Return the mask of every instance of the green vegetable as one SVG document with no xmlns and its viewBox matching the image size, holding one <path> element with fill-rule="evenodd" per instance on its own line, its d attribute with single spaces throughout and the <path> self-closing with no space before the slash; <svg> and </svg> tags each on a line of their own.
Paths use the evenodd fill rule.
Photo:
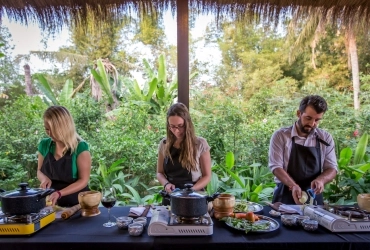
<svg viewBox="0 0 370 250">
<path fill-rule="evenodd" d="M 251 231 L 264 231 L 269 229 L 271 224 L 270 221 L 265 220 L 261 220 L 253 223 L 253 222 L 243 219 L 239 219 L 231 217 L 225 217 L 220 220 L 222 221 L 226 221 L 226 223 L 237 229 L 242 230 L 244 230 L 246 234 Z"/>
<path fill-rule="evenodd" d="M 245 212 L 254 211 L 253 206 L 250 206 L 249 202 L 245 201 L 240 201 L 235 204 L 234 211 L 241 212 Z"/>
</svg>

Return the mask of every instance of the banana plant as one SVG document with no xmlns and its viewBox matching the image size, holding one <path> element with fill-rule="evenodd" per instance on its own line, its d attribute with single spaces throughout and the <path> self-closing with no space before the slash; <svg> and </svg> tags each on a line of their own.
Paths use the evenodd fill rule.
<svg viewBox="0 0 370 250">
<path fill-rule="evenodd" d="M 325 197 L 331 200 L 335 200 L 336 204 L 342 205 L 347 204 L 345 205 L 355 204 L 358 193 L 366 193 L 370 192 L 370 189 L 368 184 L 370 177 L 369 175 L 370 165 L 369 159 L 366 153 L 368 142 L 368 134 L 364 133 L 359 140 L 355 150 L 354 155 L 351 148 L 347 147 L 340 151 L 340 155 L 338 161 L 338 173 L 335 178 L 335 181 L 329 184 L 329 188 L 325 189 L 324 196 Z"/>
<path fill-rule="evenodd" d="M 38 81 L 35 81 L 38 87 L 45 96 L 43 97 L 43 101 L 48 105 L 50 106 L 51 105 L 49 101 L 50 100 L 54 105 L 58 105 L 59 103 L 50 86 L 48 82 L 45 77 L 41 74 L 39 74 L 35 77 L 37 77 Z M 46 99 L 47 98 L 49 99 Z"/>
<path fill-rule="evenodd" d="M 225 159 L 225 166 L 217 166 L 217 168 L 223 172 L 223 177 L 221 177 L 222 182 L 224 183 L 223 187 L 227 193 L 230 193 L 244 200 L 248 200 L 254 202 L 259 202 L 271 199 L 274 184 L 273 181 L 272 174 L 267 167 L 262 167 L 261 164 L 256 163 L 245 167 L 237 167 L 233 164 L 235 164 L 234 154 L 231 152 L 227 152 Z"/>
<path fill-rule="evenodd" d="M 42 92 L 45 96 L 43 97 L 43 101 L 48 105 L 59 105 L 63 104 L 63 105 L 67 104 L 68 105 L 71 101 L 73 93 L 73 81 L 70 79 L 66 80 L 66 81 L 61 92 L 60 92 L 59 96 L 56 96 L 51 88 L 49 83 L 45 77 L 41 74 L 37 74 L 36 76 L 37 80 L 35 81 L 37 86 Z M 49 102 L 51 101 L 52 103 Z"/>
<path fill-rule="evenodd" d="M 105 99 L 106 99 L 109 105 L 113 106 L 115 105 L 114 101 L 115 103 L 114 97 L 112 93 L 111 86 L 106 68 L 106 66 L 112 68 L 113 66 L 114 79 L 117 79 L 117 73 L 113 65 L 110 65 L 109 62 L 105 62 L 106 64 L 107 65 L 103 64 L 103 63 L 102 59 L 98 59 L 96 63 L 97 65 L 96 69 L 91 69 L 91 73 L 93 77 L 92 79 L 91 77 L 91 82 L 93 86 L 97 84 L 98 84 L 105 95 Z"/>
<path fill-rule="evenodd" d="M 366 150 L 368 142 L 368 134 L 364 133 L 361 137 L 356 147 L 355 153 L 353 159 L 353 165 L 350 166 L 353 154 L 352 150 L 348 147 L 343 149 L 340 153 L 340 157 L 338 161 L 338 165 L 339 169 L 344 171 L 344 174 L 348 177 L 350 177 L 356 181 L 358 181 L 370 168 L 370 164 L 367 160 Z"/>
<path fill-rule="evenodd" d="M 178 84 L 177 77 L 174 77 L 171 82 L 168 81 L 169 77 L 167 73 L 166 62 L 163 54 L 158 57 L 158 69 L 156 70 L 151 67 L 147 59 L 143 60 L 144 69 L 148 80 L 145 82 L 143 87 L 141 89 L 137 80 L 135 78 L 134 80 L 126 78 L 122 80 L 122 81 L 127 88 L 131 101 L 137 105 L 143 106 L 147 106 L 149 109 L 149 113 L 158 113 L 162 110 L 166 110 L 173 102 L 177 95 Z M 189 78 L 190 81 L 199 73 L 192 73 Z"/>
</svg>

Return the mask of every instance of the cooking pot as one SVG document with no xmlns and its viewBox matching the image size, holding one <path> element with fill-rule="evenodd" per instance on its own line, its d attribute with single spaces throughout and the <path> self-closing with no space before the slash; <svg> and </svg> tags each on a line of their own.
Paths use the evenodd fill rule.
<svg viewBox="0 0 370 250">
<path fill-rule="evenodd" d="M 208 211 L 208 202 L 213 200 L 218 197 L 219 193 L 216 193 L 211 196 L 207 196 L 205 192 L 196 191 L 192 190 L 193 184 L 185 184 L 183 189 L 176 189 L 170 194 L 163 190 L 159 193 L 164 197 L 170 197 L 171 211 L 175 215 L 183 217 L 199 217 L 205 215 Z"/>
<path fill-rule="evenodd" d="M 0 193 L 2 210 L 4 214 L 19 215 L 23 215 L 33 213 L 37 213 L 46 206 L 45 197 L 55 191 L 54 189 L 29 188 L 28 187 L 28 183 L 20 183 L 19 186 L 20 188 L 17 190 Z"/>
</svg>

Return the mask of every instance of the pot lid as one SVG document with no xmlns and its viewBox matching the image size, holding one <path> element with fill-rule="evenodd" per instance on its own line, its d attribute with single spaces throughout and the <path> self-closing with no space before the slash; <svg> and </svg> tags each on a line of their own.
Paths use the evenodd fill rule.
<svg viewBox="0 0 370 250">
<path fill-rule="evenodd" d="M 207 198 L 207 195 L 203 192 L 199 192 L 192 190 L 193 184 L 184 184 L 185 188 L 171 193 L 171 197 L 181 198 L 198 199 L 203 199 Z"/>
<path fill-rule="evenodd" d="M 28 187 L 28 183 L 20 183 L 19 186 L 20 188 L 16 189 L 18 190 L 8 191 L 4 192 L 0 194 L 2 198 L 3 197 L 9 198 L 12 197 L 19 197 L 34 196 L 38 194 L 42 193 L 46 190 L 39 188 L 34 188 L 36 189 L 30 188 Z"/>
</svg>

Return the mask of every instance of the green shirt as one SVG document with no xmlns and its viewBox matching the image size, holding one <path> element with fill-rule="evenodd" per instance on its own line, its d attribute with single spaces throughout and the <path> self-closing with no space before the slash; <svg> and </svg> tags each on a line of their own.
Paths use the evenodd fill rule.
<svg viewBox="0 0 370 250">
<path fill-rule="evenodd" d="M 87 143 L 84 141 L 79 141 L 76 151 L 72 153 L 72 174 L 73 178 L 77 179 L 78 177 L 77 159 L 78 155 L 84 151 L 89 151 L 89 147 Z M 38 146 L 38 152 L 45 158 L 46 156 L 49 152 L 53 154 L 54 154 L 55 150 L 55 144 L 52 144 L 52 142 L 51 138 L 45 138 L 40 141 L 40 142 Z"/>
</svg>

